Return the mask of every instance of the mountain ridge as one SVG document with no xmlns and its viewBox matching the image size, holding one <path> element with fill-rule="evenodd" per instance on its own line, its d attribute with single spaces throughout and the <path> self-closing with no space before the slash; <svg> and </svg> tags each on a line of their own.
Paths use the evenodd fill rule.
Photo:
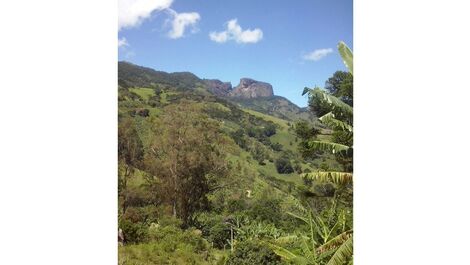
<svg viewBox="0 0 470 265">
<path fill-rule="evenodd" d="M 125 88 L 136 87 L 150 87 L 154 88 L 161 87 L 166 88 L 173 87 L 178 88 L 183 90 L 187 89 L 192 90 L 202 88 L 214 95 L 233 102 L 243 107 L 292 121 L 299 118 L 314 121 L 316 117 L 305 108 L 301 108 L 286 98 L 281 96 L 275 95 L 272 85 L 266 82 L 260 81 L 245 77 L 240 79 L 240 83 L 234 88 L 230 82 L 224 82 L 218 79 L 201 79 L 196 75 L 188 71 L 171 73 L 160 71 L 147 67 L 141 66 L 121 60 L 118 64 L 118 85 Z"/>
</svg>

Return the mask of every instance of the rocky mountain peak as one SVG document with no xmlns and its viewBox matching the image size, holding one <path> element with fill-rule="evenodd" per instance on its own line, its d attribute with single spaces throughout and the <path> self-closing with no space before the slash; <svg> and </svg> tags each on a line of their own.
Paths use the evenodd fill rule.
<svg viewBox="0 0 470 265">
<path fill-rule="evenodd" d="M 231 96 L 245 98 L 270 97 L 274 96 L 273 89 L 271 84 L 265 82 L 257 81 L 253 79 L 249 78 L 240 78 L 240 84 L 233 89 L 230 94 Z"/>
</svg>

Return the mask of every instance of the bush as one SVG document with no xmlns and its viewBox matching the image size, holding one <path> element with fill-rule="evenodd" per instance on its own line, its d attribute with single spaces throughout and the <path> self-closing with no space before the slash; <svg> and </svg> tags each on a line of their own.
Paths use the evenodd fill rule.
<svg viewBox="0 0 470 265">
<path fill-rule="evenodd" d="M 148 237 L 148 227 L 142 223 L 133 223 L 132 221 L 124 219 L 120 219 L 122 220 L 119 220 L 119 228 L 121 228 L 123 232 L 124 238 L 124 242 L 127 243 L 138 243 L 147 241 Z"/>
<path fill-rule="evenodd" d="M 253 202 L 253 204 L 248 212 L 250 220 L 255 220 L 261 222 L 265 222 L 274 224 L 278 227 L 282 222 L 283 218 L 282 217 L 282 212 L 280 202 L 281 204 L 281 200 L 274 198 L 269 198 L 263 197 Z"/>
<path fill-rule="evenodd" d="M 149 241 L 146 243 L 125 245 L 119 248 L 119 264 L 139 264 L 143 265 L 160 264 L 211 264 L 215 262 L 210 262 L 212 258 L 209 244 L 197 232 L 197 230 L 182 230 L 175 226 L 162 226 L 154 224 L 149 227 Z"/>
<path fill-rule="evenodd" d="M 276 168 L 278 173 L 283 174 L 289 174 L 294 172 L 294 170 L 288 158 L 281 158 L 277 160 L 276 159 L 275 164 Z"/>
<path fill-rule="evenodd" d="M 222 216 L 208 213 L 205 213 L 198 216 L 197 223 L 197 227 L 202 230 L 202 235 L 207 238 L 209 242 L 212 242 L 213 246 L 217 248 L 222 249 L 229 243 L 226 241 L 230 239 L 230 226 L 225 223 Z"/>
<path fill-rule="evenodd" d="M 246 209 L 247 205 L 245 200 L 243 199 L 232 199 L 227 202 L 227 208 L 228 212 L 232 213 L 242 211 Z"/>
<path fill-rule="evenodd" d="M 262 265 L 267 264 L 271 265 L 282 264 L 279 256 L 274 253 L 274 251 L 260 241 L 250 241 L 252 240 L 242 242 L 236 245 L 233 253 L 231 253 L 225 265 L 254 265 L 252 264 Z"/>
<path fill-rule="evenodd" d="M 282 151 L 283 149 L 281 144 L 277 143 L 271 143 L 271 148 L 275 151 Z"/>
<path fill-rule="evenodd" d="M 275 134 L 276 134 L 276 127 L 273 123 L 269 123 L 265 126 L 264 131 L 264 135 L 267 137 L 269 137 Z"/>
</svg>

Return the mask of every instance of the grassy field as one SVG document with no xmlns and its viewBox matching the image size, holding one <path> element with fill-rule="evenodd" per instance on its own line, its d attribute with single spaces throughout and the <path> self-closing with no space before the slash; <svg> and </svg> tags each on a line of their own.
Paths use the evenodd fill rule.
<svg viewBox="0 0 470 265">
<path fill-rule="evenodd" d="M 272 116 L 261 113 L 253 110 L 247 109 L 242 109 L 246 112 L 250 114 L 264 119 L 264 120 L 271 121 L 276 124 L 280 126 L 282 130 L 287 130 L 289 126 L 288 124 L 289 122 L 285 120 Z"/>
<path fill-rule="evenodd" d="M 151 97 L 155 95 L 155 93 L 154 89 L 150 88 L 131 88 L 128 90 L 134 93 L 135 93 L 144 99 L 147 100 Z"/>
</svg>

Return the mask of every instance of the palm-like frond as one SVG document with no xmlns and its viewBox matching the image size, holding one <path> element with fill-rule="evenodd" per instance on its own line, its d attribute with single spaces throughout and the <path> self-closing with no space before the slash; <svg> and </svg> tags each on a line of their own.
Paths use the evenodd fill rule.
<svg viewBox="0 0 470 265">
<path fill-rule="evenodd" d="M 329 261 L 328 261 L 327 265 L 340 265 L 344 264 L 347 260 L 352 258 L 353 252 L 353 237 L 349 237 L 335 252 Z"/>
<path fill-rule="evenodd" d="M 334 237 L 324 244 L 318 247 L 317 250 L 320 253 L 333 249 L 341 245 L 351 237 L 353 232 L 352 230 L 348 230 Z"/>
<path fill-rule="evenodd" d="M 333 129 L 341 130 L 351 132 L 353 131 L 353 127 L 345 122 L 339 120 L 335 118 L 334 114 L 331 112 L 328 113 L 319 118 L 319 120 L 327 126 Z"/>
<path fill-rule="evenodd" d="M 351 184 L 353 180 L 353 174 L 348 172 L 317 171 L 318 172 L 305 173 L 300 176 L 305 179 L 312 180 L 320 182 L 331 182 L 337 184 Z"/>
<path fill-rule="evenodd" d="M 274 244 L 268 243 L 268 244 L 271 248 L 277 255 L 286 260 L 292 261 L 296 264 L 302 265 L 307 264 L 308 264 L 308 260 L 305 258 L 301 256 L 299 256 L 280 246 Z"/>
<path fill-rule="evenodd" d="M 343 62 L 345 65 L 349 70 L 352 75 L 353 73 L 353 54 L 349 47 L 343 42 L 341 40 L 338 44 L 338 50 L 343 60 Z"/>
<path fill-rule="evenodd" d="M 303 221 L 307 224 L 311 223 L 310 222 L 307 218 L 300 216 L 291 212 L 288 212 L 286 213 L 298 219 Z"/>
<path fill-rule="evenodd" d="M 319 151 L 325 151 L 330 152 L 334 154 L 336 153 L 345 152 L 349 151 L 350 147 L 346 145 L 335 143 L 319 141 L 308 141 L 308 147 Z"/>
<path fill-rule="evenodd" d="M 308 93 L 309 97 L 310 100 L 317 99 L 328 104 L 330 108 L 330 111 L 334 113 L 339 116 L 343 116 L 349 119 L 352 118 L 353 114 L 353 108 L 349 105 L 345 103 L 338 98 L 329 94 L 325 91 L 319 88 L 320 87 L 316 87 L 313 89 L 305 87 L 302 95 Z"/>
</svg>

